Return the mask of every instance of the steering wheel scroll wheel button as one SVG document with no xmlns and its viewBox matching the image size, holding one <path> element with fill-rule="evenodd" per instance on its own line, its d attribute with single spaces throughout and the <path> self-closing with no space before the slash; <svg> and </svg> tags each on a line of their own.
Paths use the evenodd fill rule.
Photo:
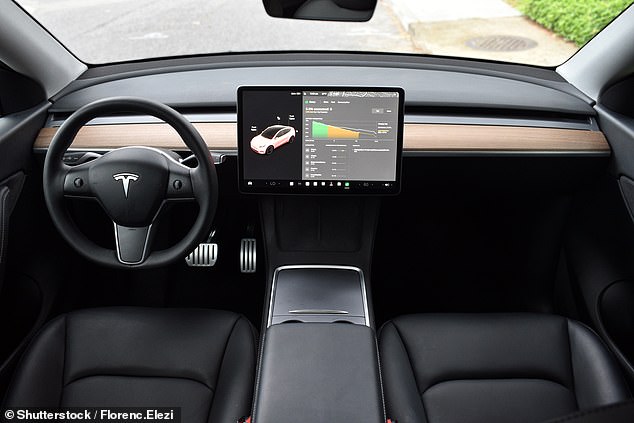
<svg viewBox="0 0 634 423">
<path fill-rule="evenodd" d="M 87 169 L 72 169 L 66 176 L 64 182 L 64 191 L 65 195 L 72 196 L 85 196 L 90 194 L 90 187 L 88 183 L 88 177 L 89 177 Z"/>
<path fill-rule="evenodd" d="M 185 168 L 177 165 L 171 164 L 170 169 L 169 180 L 167 186 L 167 197 L 171 199 L 193 199 L 193 189 L 192 189 L 190 172 L 189 168 Z"/>
</svg>

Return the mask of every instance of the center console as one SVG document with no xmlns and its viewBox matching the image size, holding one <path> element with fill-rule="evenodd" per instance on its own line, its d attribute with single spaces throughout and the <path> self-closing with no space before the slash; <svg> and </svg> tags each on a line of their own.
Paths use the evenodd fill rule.
<svg viewBox="0 0 634 423">
<path fill-rule="evenodd" d="M 320 423 L 326 421 L 338 421 L 366 423 L 385 423 L 384 407 L 375 333 L 371 326 L 365 280 L 361 268 L 336 265 L 288 265 L 278 267 L 273 274 L 269 304 L 256 388 L 253 416 L 253 423 L 293 423 L 299 420 L 309 423 Z"/>
<path fill-rule="evenodd" d="M 381 423 L 385 421 L 383 399 L 375 334 L 370 325 L 365 282 L 362 270 L 356 267 L 324 265 L 291 265 L 277 268 L 273 277 L 267 323 L 262 349 L 252 421 L 260 423 L 302 422 L 315 423 L 330 421 Z"/>
<path fill-rule="evenodd" d="M 404 92 L 398 88 L 286 87 L 241 87 L 238 92 L 239 188 L 245 194 L 262 194 L 259 203 L 267 260 L 267 293 L 253 415 L 253 423 L 320 423 L 328 421 L 383 423 L 385 419 L 379 361 L 371 302 L 370 275 L 373 242 L 381 195 L 397 194 L 400 189 Z"/>
</svg>

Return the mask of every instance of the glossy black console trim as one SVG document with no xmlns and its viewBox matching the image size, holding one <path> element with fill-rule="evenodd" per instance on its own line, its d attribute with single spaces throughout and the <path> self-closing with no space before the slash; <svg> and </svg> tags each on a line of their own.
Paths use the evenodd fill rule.
<svg viewBox="0 0 634 423">
<path fill-rule="evenodd" d="M 332 265 L 287 265 L 276 268 L 274 272 L 271 288 L 267 320 L 267 328 L 273 324 L 273 316 L 274 305 L 277 287 L 277 282 L 279 273 L 286 270 L 319 269 L 327 269 L 353 271 L 357 272 L 359 276 L 360 286 L 360 292 L 362 296 L 365 326 L 370 327 L 369 311 L 365 280 L 364 278 L 363 271 L 359 268 L 354 266 Z"/>
</svg>

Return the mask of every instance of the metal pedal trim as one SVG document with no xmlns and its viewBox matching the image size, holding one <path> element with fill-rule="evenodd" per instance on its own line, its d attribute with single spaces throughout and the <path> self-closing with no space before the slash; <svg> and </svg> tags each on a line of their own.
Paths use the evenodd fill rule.
<svg viewBox="0 0 634 423">
<path fill-rule="evenodd" d="M 187 265 L 191 267 L 213 267 L 217 261 L 218 251 L 218 245 L 215 243 L 200 243 L 196 249 L 185 258 Z"/>
<path fill-rule="evenodd" d="M 257 257 L 256 244 L 256 238 L 242 238 L 240 245 L 240 269 L 241 273 L 256 273 L 256 261 Z"/>
</svg>

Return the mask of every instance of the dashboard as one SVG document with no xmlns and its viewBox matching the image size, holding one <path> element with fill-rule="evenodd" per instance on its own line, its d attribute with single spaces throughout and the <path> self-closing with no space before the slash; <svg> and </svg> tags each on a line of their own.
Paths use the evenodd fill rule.
<svg viewBox="0 0 634 423">
<path fill-rule="evenodd" d="M 358 87 L 403 87 L 402 153 L 404 158 L 424 156 L 505 155 L 610 156 L 610 147 L 598 126 L 591 101 L 551 70 L 495 64 L 491 65 L 455 60 L 359 54 L 355 55 L 288 53 L 240 55 L 233 58 L 223 57 L 180 59 L 177 66 L 171 61 L 157 61 L 150 64 L 123 64 L 90 69 L 55 97 L 49 109 L 49 117 L 32 147 L 37 151 L 45 150 L 59 126 L 70 113 L 91 101 L 117 95 L 139 96 L 163 102 L 182 112 L 200 132 L 211 151 L 220 155 L 237 156 L 241 130 L 238 126 L 237 93 L 239 86 L 298 87 L 347 87 L 353 80 Z M 106 151 L 123 146 L 143 145 L 180 151 L 186 150 L 175 131 L 152 117 L 123 114 L 93 120 L 79 132 L 71 149 L 77 151 Z"/>
</svg>

